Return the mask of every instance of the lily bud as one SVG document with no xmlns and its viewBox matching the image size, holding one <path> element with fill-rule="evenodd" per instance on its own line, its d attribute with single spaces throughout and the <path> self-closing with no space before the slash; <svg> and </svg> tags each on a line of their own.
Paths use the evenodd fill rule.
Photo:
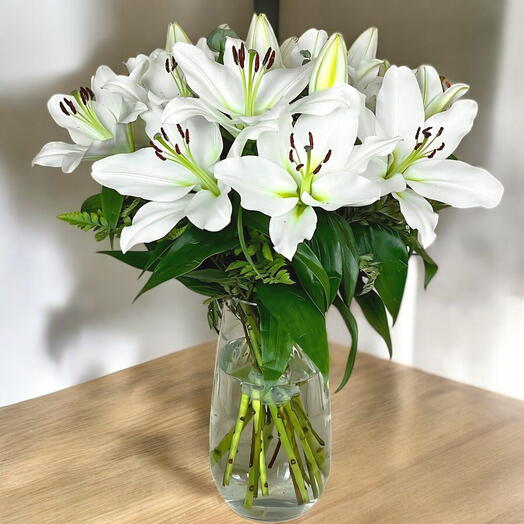
<svg viewBox="0 0 524 524">
<path fill-rule="evenodd" d="M 180 42 L 191 43 L 191 42 L 188 36 L 179 24 L 175 22 L 171 22 L 168 26 L 166 39 L 166 43 L 165 47 L 166 51 L 171 52 L 172 47 L 175 43 Z"/>
<path fill-rule="evenodd" d="M 315 62 L 309 85 L 309 93 L 325 90 L 331 87 L 347 83 L 348 79 L 347 50 L 343 36 L 339 33 L 334 33 L 323 46 Z"/>
<path fill-rule="evenodd" d="M 351 67 L 358 69 L 363 62 L 371 61 L 376 58 L 376 54 L 378 42 L 378 28 L 372 27 L 365 31 L 354 41 L 349 50 L 348 55 L 348 62 Z"/>
<path fill-rule="evenodd" d="M 469 89 L 469 85 L 462 83 L 451 84 L 447 79 L 442 79 L 434 67 L 427 65 L 421 65 L 416 72 L 416 77 L 422 94 L 426 118 L 448 109 L 454 102 L 467 93 Z"/>
<path fill-rule="evenodd" d="M 225 46 L 225 42 L 228 37 L 234 38 L 238 38 L 237 34 L 226 24 L 222 24 L 217 27 L 211 31 L 207 37 L 207 44 L 210 49 L 215 52 L 219 53 L 223 53 Z"/>
<path fill-rule="evenodd" d="M 270 47 L 275 52 L 274 67 L 282 67 L 280 51 L 280 47 L 274 31 L 265 14 L 254 14 L 251 21 L 246 40 L 247 49 L 253 49 L 257 51 L 262 58 Z"/>
</svg>

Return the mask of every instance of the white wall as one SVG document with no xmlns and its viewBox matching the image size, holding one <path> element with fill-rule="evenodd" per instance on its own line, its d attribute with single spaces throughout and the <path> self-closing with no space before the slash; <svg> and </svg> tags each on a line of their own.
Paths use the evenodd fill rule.
<svg viewBox="0 0 524 524">
<path fill-rule="evenodd" d="M 0 406 L 33 397 L 129 366 L 211 338 L 201 297 L 187 291 L 178 283 L 170 283 L 144 296 L 135 304 L 130 303 L 140 287 L 136 271 L 95 252 L 106 247 L 95 242 L 92 235 L 76 230 L 54 218 L 58 213 L 77 209 L 85 197 L 97 191 L 86 165 L 69 176 L 54 169 L 30 166 L 31 159 L 46 141 L 67 139 L 67 134 L 53 123 L 47 112 L 46 102 L 51 94 L 71 90 L 86 83 L 97 65 L 104 63 L 120 71 L 123 59 L 164 45 L 167 23 L 176 17 L 193 38 L 204 34 L 220 23 L 227 21 L 241 28 L 248 27 L 252 4 L 245 0 L 210 2 L 203 0 L 182 1 L 80 0 L 2 0 L 0 23 L 0 148 L 0 223 L 2 227 L 0 247 Z"/>
<path fill-rule="evenodd" d="M 0 246 L 0 405 L 47 393 L 211 338 L 200 299 L 176 284 L 167 284 L 130 304 L 138 288 L 135 271 L 95 253 L 100 246 L 90 237 L 54 219 L 57 213 L 78 208 L 84 197 L 97 190 L 86 167 L 69 176 L 42 167 L 30 168 L 31 158 L 46 140 L 66 138 L 47 115 L 45 103 L 50 94 L 83 85 L 97 65 L 105 63 L 115 68 L 127 57 L 163 44 L 165 24 L 176 17 L 194 38 L 225 20 L 242 32 L 249 24 L 251 1 L 161 0 L 3 0 L 0 27 L 0 123 L 0 222 L 3 231 Z M 524 294 L 523 206 L 524 198 L 522 147 L 523 79 L 523 44 L 521 30 L 524 19 L 524 1 L 476 0 L 390 0 L 344 1 L 281 0 L 282 36 L 300 32 L 311 26 L 343 31 L 351 39 L 369 25 L 379 25 L 381 53 L 400 63 L 415 65 L 429 60 L 453 79 L 472 83 L 471 96 L 480 102 L 481 109 L 475 129 L 461 149 L 462 158 L 491 169 L 507 186 L 502 206 L 494 211 L 475 210 L 443 213 L 439 229 L 440 236 L 431 251 L 442 267 L 426 294 L 420 288 L 421 275 L 412 272 L 400 319 L 395 329 L 396 360 L 456 379 L 523 398 Z M 370 329 L 362 329 L 360 349 L 384 356 L 386 351 Z M 344 343 L 348 339 L 340 320 L 333 314 L 329 324 L 331 337 Z"/>
</svg>

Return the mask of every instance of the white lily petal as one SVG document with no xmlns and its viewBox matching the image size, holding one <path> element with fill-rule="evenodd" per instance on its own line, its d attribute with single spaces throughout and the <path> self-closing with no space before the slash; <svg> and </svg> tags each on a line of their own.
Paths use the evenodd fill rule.
<svg viewBox="0 0 524 524">
<path fill-rule="evenodd" d="M 231 187 L 240 194 L 243 208 L 258 211 L 270 216 L 278 216 L 289 212 L 298 202 L 297 186 L 291 175 L 280 166 L 266 159 L 254 156 L 246 156 L 225 159 L 215 165 L 215 177 Z"/>
<path fill-rule="evenodd" d="M 166 106 L 162 117 L 163 123 L 176 124 L 196 116 L 201 116 L 210 122 L 219 124 L 235 136 L 239 133 L 239 129 L 234 126 L 229 118 L 209 104 L 200 99 L 185 97 L 172 99 Z M 159 131 L 156 128 L 155 132 Z"/>
<path fill-rule="evenodd" d="M 348 62 L 351 67 L 358 69 L 360 65 L 363 61 L 375 60 L 378 42 L 378 29 L 375 27 L 370 27 L 357 38 L 350 47 L 348 53 Z"/>
<path fill-rule="evenodd" d="M 298 67 L 304 64 L 305 61 L 313 59 L 317 57 L 324 44 L 328 40 L 328 36 L 325 30 L 320 30 L 312 28 L 304 32 L 300 38 L 294 37 L 288 38 L 281 46 L 281 50 L 283 65 L 290 68 Z"/>
<path fill-rule="evenodd" d="M 132 225 L 124 228 L 121 233 L 120 244 L 122 252 L 125 253 L 130 249 L 137 244 L 151 242 L 160 239 L 170 232 L 185 215 L 185 209 L 192 198 L 189 195 L 174 202 L 149 202 L 142 206 L 137 212 L 133 219 Z"/>
<path fill-rule="evenodd" d="M 447 89 L 440 95 L 434 98 L 426 107 L 425 114 L 426 112 L 426 118 L 428 118 L 435 114 L 445 110 L 451 106 L 461 97 L 469 91 L 469 85 L 462 83 L 456 83 Z"/>
<path fill-rule="evenodd" d="M 406 156 L 413 151 L 416 142 L 415 137 L 417 130 L 424 122 L 424 110 L 421 93 L 414 73 L 407 67 L 391 66 L 386 73 L 380 90 L 377 96 L 376 107 L 376 127 L 377 135 L 386 138 L 400 136 L 404 140 L 397 145 L 397 151 L 400 157 Z"/>
<path fill-rule="evenodd" d="M 116 75 L 103 87 L 113 93 L 121 95 L 125 99 L 129 101 L 140 102 L 146 104 L 148 100 L 148 95 L 146 90 L 142 86 L 138 85 L 136 81 L 129 76 L 121 75 Z M 146 105 L 145 109 L 147 109 Z"/>
<path fill-rule="evenodd" d="M 368 137 L 372 136 L 376 136 L 376 118 L 374 114 L 371 110 L 366 107 L 362 107 L 359 117 L 358 138 L 362 141 Z"/>
<path fill-rule="evenodd" d="M 298 206 L 294 206 L 290 211 L 283 215 L 272 217 L 270 221 L 269 228 L 270 237 L 276 251 L 291 261 L 299 244 L 305 240 L 309 240 L 312 238 L 316 228 L 317 218 L 315 211 L 310 207 Z"/>
<path fill-rule="evenodd" d="M 435 230 L 438 220 L 438 214 L 433 211 L 432 207 L 428 201 L 410 189 L 406 189 L 404 192 L 393 193 L 393 197 L 399 201 L 401 211 L 408 225 L 412 228 L 418 230 L 418 238 L 421 245 L 425 248 L 432 244 L 436 237 Z"/>
<path fill-rule="evenodd" d="M 85 155 L 89 146 L 59 142 L 51 142 L 44 145 L 38 154 L 32 159 L 32 165 L 38 165 L 50 167 L 60 167 L 64 173 L 72 173 L 80 163 Z"/>
<path fill-rule="evenodd" d="M 107 139 L 111 138 L 111 134 L 107 130 L 104 136 L 104 133 L 87 124 L 80 118 L 76 116 L 64 100 L 67 100 L 76 107 L 79 107 L 73 96 L 68 95 L 56 94 L 50 98 L 47 105 L 49 113 L 55 122 L 60 126 L 68 130 L 71 137 L 74 142 L 81 145 L 88 145 L 93 141 Z M 64 110 L 68 113 L 67 115 Z"/>
<path fill-rule="evenodd" d="M 273 29 L 265 14 L 262 13 L 253 15 L 246 39 L 246 44 L 249 49 L 253 49 L 257 51 L 262 59 L 269 48 L 275 51 L 274 67 L 278 68 L 282 67 L 282 63 L 279 44 Z"/>
<path fill-rule="evenodd" d="M 334 33 L 324 45 L 318 56 L 314 61 L 314 66 L 309 83 L 309 93 L 324 90 L 334 86 L 346 84 L 348 80 L 347 49 L 343 36 L 339 33 Z"/>
<path fill-rule="evenodd" d="M 218 196 L 207 190 L 200 190 L 193 196 L 185 211 L 189 220 L 198 228 L 210 231 L 219 231 L 228 225 L 231 220 L 232 206 L 228 194 L 231 188 L 221 185 L 221 191 Z"/>
<path fill-rule="evenodd" d="M 240 157 L 248 140 L 258 140 L 273 130 L 275 132 L 279 130 L 279 120 L 275 119 L 276 120 L 264 120 L 247 127 L 242 130 L 235 139 L 228 153 L 228 157 Z M 258 154 L 263 157 L 265 156 L 259 149 Z"/>
<path fill-rule="evenodd" d="M 163 127 L 164 131 L 168 136 L 173 149 L 177 143 L 180 150 L 184 153 L 187 146 L 190 150 L 191 155 L 196 161 L 197 165 L 204 168 L 208 168 L 214 164 L 220 157 L 223 145 L 221 133 L 218 125 L 210 122 L 201 116 L 197 116 L 176 124 L 164 122 Z M 178 125 L 184 134 L 184 138 L 181 136 Z M 189 138 L 189 142 L 187 145 L 185 136 Z"/>
<path fill-rule="evenodd" d="M 449 157 L 455 150 L 463 139 L 471 130 L 478 110 L 478 106 L 476 102 L 472 100 L 459 100 L 447 110 L 437 114 L 428 119 L 424 125 L 431 128 L 432 133 L 437 133 L 440 128 L 443 128 L 442 133 L 436 140 L 433 145 L 435 148 L 439 148 L 443 142 L 444 145 L 443 149 L 437 150 L 434 159 L 443 159 Z"/>
<path fill-rule="evenodd" d="M 349 159 L 345 166 L 345 170 L 358 174 L 362 173 L 366 169 L 369 162 L 373 157 L 382 157 L 390 154 L 398 143 L 401 138 L 382 139 L 375 136 L 369 136 L 364 140 L 362 144 L 355 146 Z"/>
<path fill-rule="evenodd" d="M 241 114 L 244 109 L 244 102 L 243 93 L 236 74 L 228 67 L 210 60 L 202 50 L 195 46 L 179 42 L 173 46 L 173 54 L 179 66 L 185 74 L 186 80 L 192 90 L 196 93 L 206 102 L 228 114 Z"/>
<path fill-rule="evenodd" d="M 416 71 L 416 77 L 422 96 L 423 101 L 425 108 L 435 98 L 443 94 L 443 90 L 441 80 L 439 74 L 433 66 L 429 65 L 420 65 Z"/>
<path fill-rule="evenodd" d="M 263 111 L 272 107 L 282 99 L 290 101 L 297 97 L 307 85 L 309 80 L 312 64 L 306 64 L 306 65 L 291 69 L 272 69 L 263 76 L 260 85 L 255 102 L 255 113 L 262 113 Z"/>
<path fill-rule="evenodd" d="M 311 194 L 303 193 L 301 198 L 303 202 L 309 205 L 320 207 L 328 211 L 333 211 L 345 206 L 359 206 L 371 204 L 380 198 L 380 191 L 379 187 L 366 178 L 362 176 L 346 172 L 331 172 L 315 179 L 312 184 Z"/>
<path fill-rule="evenodd" d="M 371 159 L 365 171 L 360 174 L 378 186 L 380 193 L 380 197 L 395 192 L 403 192 L 406 188 L 406 182 L 402 174 L 398 173 L 386 179 L 385 177 L 388 169 L 388 163 L 386 157 L 376 157 Z"/>
<path fill-rule="evenodd" d="M 208 38 L 202 37 L 197 41 L 196 46 L 204 52 L 205 56 L 211 60 L 215 60 L 218 53 L 213 52 L 209 47 L 207 43 L 207 39 Z"/>
<path fill-rule="evenodd" d="M 114 155 L 95 162 L 92 169 L 92 177 L 100 184 L 117 190 L 120 194 L 138 197 L 159 202 L 168 202 L 177 200 L 188 194 L 199 181 L 193 173 L 169 160 L 163 161 L 156 157 L 153 148 L 148 147 L 132 153 Z"/>
<path fill-rule="evenodd" d="M 341 108 L 332 112 L 327 116 L 300 115 L 298 118 L 293 129 L 294 141 L 297 149 L 293 152 L 296 162 L 307 164 L 305 148 L 309 146 L 309 133 L 311 133 L 314 145 L 311 151 L 311 165 L 313 169 L 324 160 L 329 151 L 331 151 L 326 167 L 331 171 L 342 170 L 346 165 L 350 156 L 357 136 L 358 120 L 358 113 L 350 110 Z M 289 150 L 289 135 L 282 135 L 282 139 L 288 152 Z"/>
<path fill-rule="evenodd" d="M 313 93 L 298 100 L 292 103 L 289 108 L 291 113 L 297 113 L 323 116 L 337 109 L 344 108 L 349 108 L 358 115 L 364 106 L 364 96 L 353 87 L 348 85 L 341 85 L 330 88 L 326 90 Z"/>
<path fill-rule="evenodd" d="M 404 174 L 407 183 L 414 191 L 423 196 L 459 208 L 482 207 L 491 208 L 497 206 L 503 195 L 503 186 L 496 178 L 487 171 L 481 168 L 472 166 L 464 162 L 453 160 L 425 160 L 416 163 L 409 167 Z"/>
</svg>

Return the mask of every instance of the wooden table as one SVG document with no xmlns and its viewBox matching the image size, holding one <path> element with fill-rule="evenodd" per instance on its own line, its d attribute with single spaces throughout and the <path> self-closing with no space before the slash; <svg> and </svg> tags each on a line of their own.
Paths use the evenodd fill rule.
<svg viewBox="0 0 524 524">
<path fill-rule="evenodd" d="M 244 523 L 220 500 L 208 471 L 207 446 L 208 415 L 214 356 L 214 343 L 192 348 L 86 383 L 56 393 L 0 409 L 0 523 L 123 523 Z M 333 397 L 334 450 L 332 476 L 321 500 L 299 523 L 472 523 L 524 523 L 524 403 L 430 375 L 359 353 L 354 374 L 348 387 Z M 336 345 L 332 349 L 333 384 L 340 375 L 346 352 Z"/>
</svg>

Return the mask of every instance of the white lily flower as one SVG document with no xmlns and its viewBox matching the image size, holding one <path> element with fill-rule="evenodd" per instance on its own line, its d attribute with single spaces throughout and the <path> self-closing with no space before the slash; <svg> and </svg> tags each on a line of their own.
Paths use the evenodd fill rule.
<svg viewBox="0 0 524 524">
<path fill-rule="evenodd" d="M 348 54 L 348 69 L 349 83 L 360 91 L 365 94 L 369 105 L 373 107 L 374 98 L 377 94 L 381 84 L 382 80 L 380 76 L 380 71 L 385 61 L 376 58 L 378 42 L 378 29 L 372 26 L 362 33 L 353 43 L 349 49 Z"/>
<path fill-rule="evenodd" d="M 279 44 L 273 29 L 265 14 L 254 14 L 252 18 L 246 39 L 246 45 L 248 49 L 255 50 L 261 57 L 265 56 L 270 48 L 274 53 L 274 67 L 278 68 L 282 67 L 282 62 Z"/>
<path fill-rule="evenodd" d="M 309 93 L 320 91 L 339 85 L 346 84 L 348 80 L 347 49 L 343 36 L 339 33 L 334 33 L 324 45 L 314 62 L 314 66 L 309 83 Z"/>
<path fill-rule="evenodd" d="M 182 42 L 191 43 L 190 39 L 186 33 L 179 24 L 175 22 L 171 22 L 168 26 L 166 38 L 165 50 L 170 53 L 174 44 L 178 42 Z"/>
<path fill-rule="evenodd" d="M 387 155 L 393 148 L 397 140 L 382 140 L 372 137 L 359 146 L 354 146 L 358 124 L 358 111 L 345 108 L 323 116 L 300 115 L 294 124 L 291 115 L 282 116 L 277 128 L 263 133 L 257 139 L 258 156 L 248 156 L 228 158 L 218 163 L 215 169 L 216 177 L 236 190 L 241 195 L 241 205 L 246 209 L 259 211 L 271 217 L 269 233 L 276 250 L 287 258 L 292 259 L 299 243 L 313 236 L 316 226 L 317 218 L 314 208 L 318 207 L 330 211 L 346 206 L 358 206 L 372 203 L 380 197 L 378 187 L 358 174 L 365 170 L 370 159 L 377 155 Z"/>
<path fill-rule="evenodd" d="M 107 155 L 134 149 L 133 136 L 126 124 L 136 120 L 137 112 L 123 100 L 121 96 L 111 93 L 103 89 L 104 83 L 117 76 L 108 66 L 100 66 L 91 80 L 91 87 L 82 87 L 69 95 L 61 94 L 53 95 L 48 102 L 49 113 L 58 125 L 67 129 L 74 144 L 62 142 L 51 142 L 45 145 L 31 163 L 52 167 L 61 167 L 63 172 L 68 173 L 74 171 L 81 161 L 100 158 Z"/>
<path fill-rule="evenodd" d="M 437 113 L 447 109 L 457 100 L 469 91 L 469 85 L 462 83 L 451 84 L 448 80 L 438 74 L 435 68 L 429 65 L 421 65 L 416 71 L 416 76 L 422 95 L 425 111 L 425 117 L 428 118 Z"/>
<path fill-rule="evenodd" d="M 298 38 L 294 36 L 287 39 L 283 42 L 280 48 L 282 60 L 284 66 L 290 68 L 298 67 L 316 58 L 324 45 L 328 39 L 328 33 L 324 30 L 319 30 L 312 28 L 305 32 Z"/>
<path fill-rule="evenodd" d="M 437 217 L 426 197 L 458 208 L 481 207 L 492 208 L 498 204 L 503 194 L 502 184 L 487 171 L 460 161 L 448 159 L 458 146 L 465 135 L 471 130 L 477 111 L 477 103 L 471 100 L 459 100 L 448 109 L 425 119 L 423 98 L 415 75 L 409 68 L 392 66 L 386 72 L 382 87 L 378 95 L 375 121 L 371 122 L 373 116 L 368 109 L 366 113 L 369 120 L 366 126 L 367 134 L 375 134 L 383 138 L 400 136 L 403 140 L 397 144 L 389 159 L 374 159 L 364 175 L 375 182 L 381 189 L 381 195 L 391 193 L 399 201 L 401 211 L 410 227 L 418 230 L 421 243 L 425 248 L 434 241 Z M 394 180 L 404 179 L 408 189 L 401 191 L 390 187 Z"/>
<path fill-rule="evenodd" d="M 116 155 L 100 160 L 93 165 L 92 176 L 97 182 L 122 194 L 150 200 L 136 213 L 131 226 L 124 228 L 121 237 L 121 248 L 124 253 L 137 243 L 154 241 L 166 235 L 183 217 L 187 217 L 197 228 L 213 231 L 222 230 L 230 221 L 232 207 L 228 196 L 229 188 L 215 178 L 213 171 L 222 151 L 222 140 L 219 128 L 201 117 L 195 117 L 184 123 L 172 124 L 164 123 L 159 132 L 152 137 L 151 146 L 132 153 Z"/>
<path fill-rule="evenodd" d="M 237 39 L 227 38 L 224 53 L 224 65 L 213 61 L 198 47 L 183 43 L 177 43 L 173 48 L 174 57 L 184 73 L 188 84 L 199 98 L 178 100 L 176 105 L 176 114 L 200 114 L 212 122 L 218 122 L 235 136 L 244 128 L 258 121 L 266 111 L 270 110 L 278 103 L 284 101 L 288 102 L 296 98 L 308 83 L 311 68 L 310 64 L 292 69 L 275 68 L 276 50 L 270 47 L 262 57 L 256 50 L 249 50 L 245 43 Z"/>
</svg>

